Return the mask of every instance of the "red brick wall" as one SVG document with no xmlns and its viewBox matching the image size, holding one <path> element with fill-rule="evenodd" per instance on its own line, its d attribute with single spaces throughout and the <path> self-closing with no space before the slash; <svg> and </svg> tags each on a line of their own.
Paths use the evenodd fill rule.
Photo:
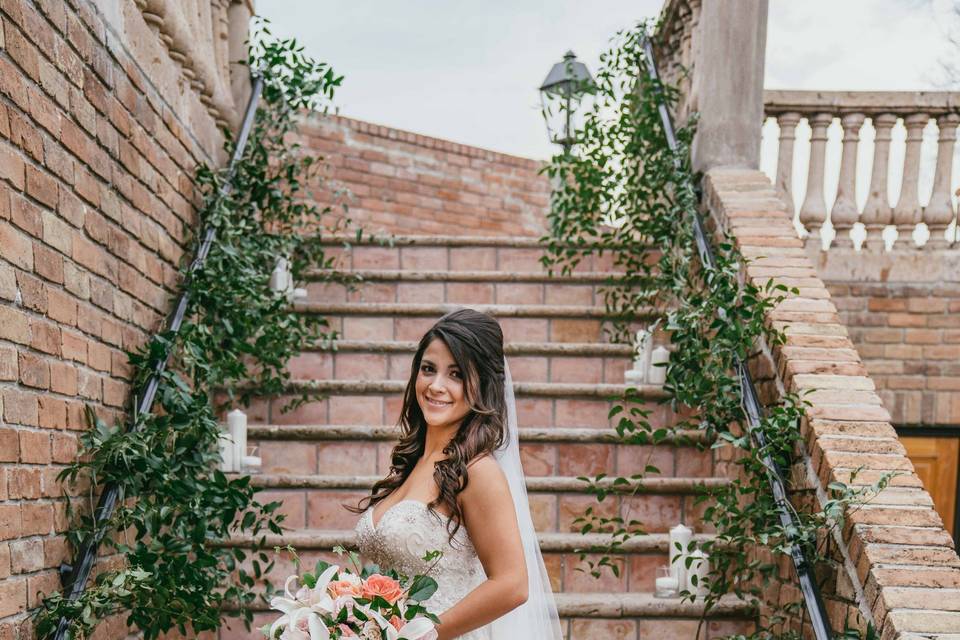
<svg viewBox="0 0 960 640">
<path fill-rule="evenodd" d="M 338 185 L 349 189 L 353 196 L 349 201 L 351 218 L 365 230 L 413 234 L 538 236 L 543 233 L 549 198 L 549 180 L 538 174 L 541 162 L 493 152 L 342 117 L 309 114 L 301 128 L 301 141 L 306 151 L 325 156 L 330 165 L 329 177 Z M 329 193 L 319 189 L 317 201 L 329 202 Z"/>
<path fill-rule="evenodd" d="M 168 295 L 177 284 L 176 266 L 182 254 L 186 228 L 194 223 L 191 177 L 198 161 L 218 156 L 221 138 L 212 118 L 188 85 L 181 83 L 179 70 L 131 0 L 117 0 L 106 18 L 87 0 L 5 0 L 0 3 L 3 48 L 0 52 L 0 417 L 0 638 L 31 637 L 27 610 L 37 606 L 39 595 L 60 587 L 56 566 L 69 559 L 65 542 L 64 502 L 55 475 L 76 456 L 78 431 L 84 429 L 83 406 L 88 402 L 109 422 L 120 415 L 129 395 L 129 370 L 123 350 L 133 349 L 158 328 L 168 309 Z"/>
<path fill-rule="evenodd" d="M 896 425 L 960 425 L 960 301 L 960 285 L 957 281 L 956 251 L 927 247 L 919 251 L 911 247 L 900 247 L 889 253 L 869 249 L 859 253 L 835 246 L 827 253 L 808 248 L 850 334 Z"/>
</svg>

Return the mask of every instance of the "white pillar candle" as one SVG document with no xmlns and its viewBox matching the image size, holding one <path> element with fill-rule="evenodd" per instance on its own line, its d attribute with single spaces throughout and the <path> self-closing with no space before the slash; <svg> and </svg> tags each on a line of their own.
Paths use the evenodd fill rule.
<svg viewBox="0 0 960 640">
<path fill-rule="evenodd" d="M 247 417 L 245 413 L 237 408 L 228 413 L 227 418 L 228 430 L 233 441 L 234 445 L 233 462 L 235 470 L 239 471 L 243 457 L 247 455 Z"/>
<path fill-rule="evenodd" d="M 681 523 L 669 530 L 669 557 L 672 574 L 677 580 L 680 587 L 686 586 L 685 557 L 688 551 L 692 536 L 692 530 Z"/>
<path fill-rule="evenodd" d="M 223 473 L 229 473 L 234 471 L 234 443 L 229 433 L 221 433 L 218 439 L 218 447 L 221 460 L 219 468 Z"/>
<path fill-rule="evenodd" d="M 653 336 L 652 332 L 646 329 L 640 329 L 636 335 L 634 369 L 640 372 L 640 382 L 644 382 L 647 378 L 651 357 L 652 340 Z"/>
<path fill-rule="evenodd" d="M 654 385 L 661 385 L 665 382 L 666 374 L 666 366 L 655 366 L 661 364 L 666 365 L 669 361 L 669 350 L 665 347 L 661 345 L 653 349 L 650 359 L 650 364 L 647 376 L 648 383 Z"/>
<path fill-rule="evenodd" d="M 699 549 L 695 549 L 688 555 L 691 559 L 690 566 L 687 570 L 686 583 L 686 589 L 691 593 L 700 596 L 704 596 L 709 592 L 704 583 L 705 578 L 709 572 L 709 561 L 705 553 Z"/>
<path fill-rule="evenodd" d="M 286 292 L 290 286 L 290 276 L 286 258 L 279 258 L 271 275 L 270 282 L 270 287 L 273 292 Z"/>
</svg>

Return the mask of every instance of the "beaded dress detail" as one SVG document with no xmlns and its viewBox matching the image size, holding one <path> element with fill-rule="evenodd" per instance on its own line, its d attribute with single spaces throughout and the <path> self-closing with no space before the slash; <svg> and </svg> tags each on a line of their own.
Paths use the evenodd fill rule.
<svg viewBox="0 0 960 640">
<path fill-rule="evenodd" d="M 450 543 L 444 517 L 430 511 L 424 502 L 407 499 L 398 502 L 381 514 L 375 528 L 372 506 L 364 512 L 355 528 L 359 551 L 366 561 L 375 563 L 385 569 L 392 569 L 409 577 L 426 572 L 430 564 L 421 559 L 428 551 L 441 550 L 444 554 L 429 575 L 437 581 L 438 590 L 426 603 L 431 612 L 439 615 L 454 605 L 485 580 L 486 576 L 466 529 L 462 525 Z M 460 636 L 459 640 L 492 640 L 492 635 L 488 625 Z"/>
</svg>

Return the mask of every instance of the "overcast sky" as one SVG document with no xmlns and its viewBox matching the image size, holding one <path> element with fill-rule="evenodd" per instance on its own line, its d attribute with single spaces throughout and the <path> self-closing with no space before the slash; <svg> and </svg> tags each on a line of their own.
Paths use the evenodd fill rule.
<svg viewBox="0 0 960 640">
<path fill-rule="evenodd" d="M 343 115 L 517 155 L 544 158 L 552 154 L 539 111 L 536 88 L 566 49 L 571 49 L 594 70 L 599 56 L 613 32 L 660 11 L 662 0 L 433 0 L 258 0 L 257 10 L 273 22 L 275 33 L 297 37 L 313 56 L 329 62 L 346 77 L 335 101 Z M 766 74 L 767 88 L 830 89 L 939 89 L 939 61 L 948 52 L 947 31 L 958 26 L 951 18 L 950 0 L 770 0 Z"/>
</svg>

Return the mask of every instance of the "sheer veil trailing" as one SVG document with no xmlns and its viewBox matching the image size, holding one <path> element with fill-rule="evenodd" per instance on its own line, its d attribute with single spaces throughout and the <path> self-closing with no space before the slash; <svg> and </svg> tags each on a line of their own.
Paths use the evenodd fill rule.
<svg viewBox="0 0 960 640">
<path fill-rule="evenodd" d="M 507 478 L 512 496 L 517 517 L 525 556 L 529 583 L 528 600 L 522 605 L 491 623 L 492 637 L 496 640 L 514 639 L 533 640 L 562 640 L 562 634 L 557 609 L 530 512 L 524 476 L 520 458 L 516 404 L 512 379 L 506 360 L 504 360 L 505 384 L 504 394 L 507 410 L 507 434 L 504 445 L 494 452 L 494 457 L 500 464 Z"/>
</svg>

